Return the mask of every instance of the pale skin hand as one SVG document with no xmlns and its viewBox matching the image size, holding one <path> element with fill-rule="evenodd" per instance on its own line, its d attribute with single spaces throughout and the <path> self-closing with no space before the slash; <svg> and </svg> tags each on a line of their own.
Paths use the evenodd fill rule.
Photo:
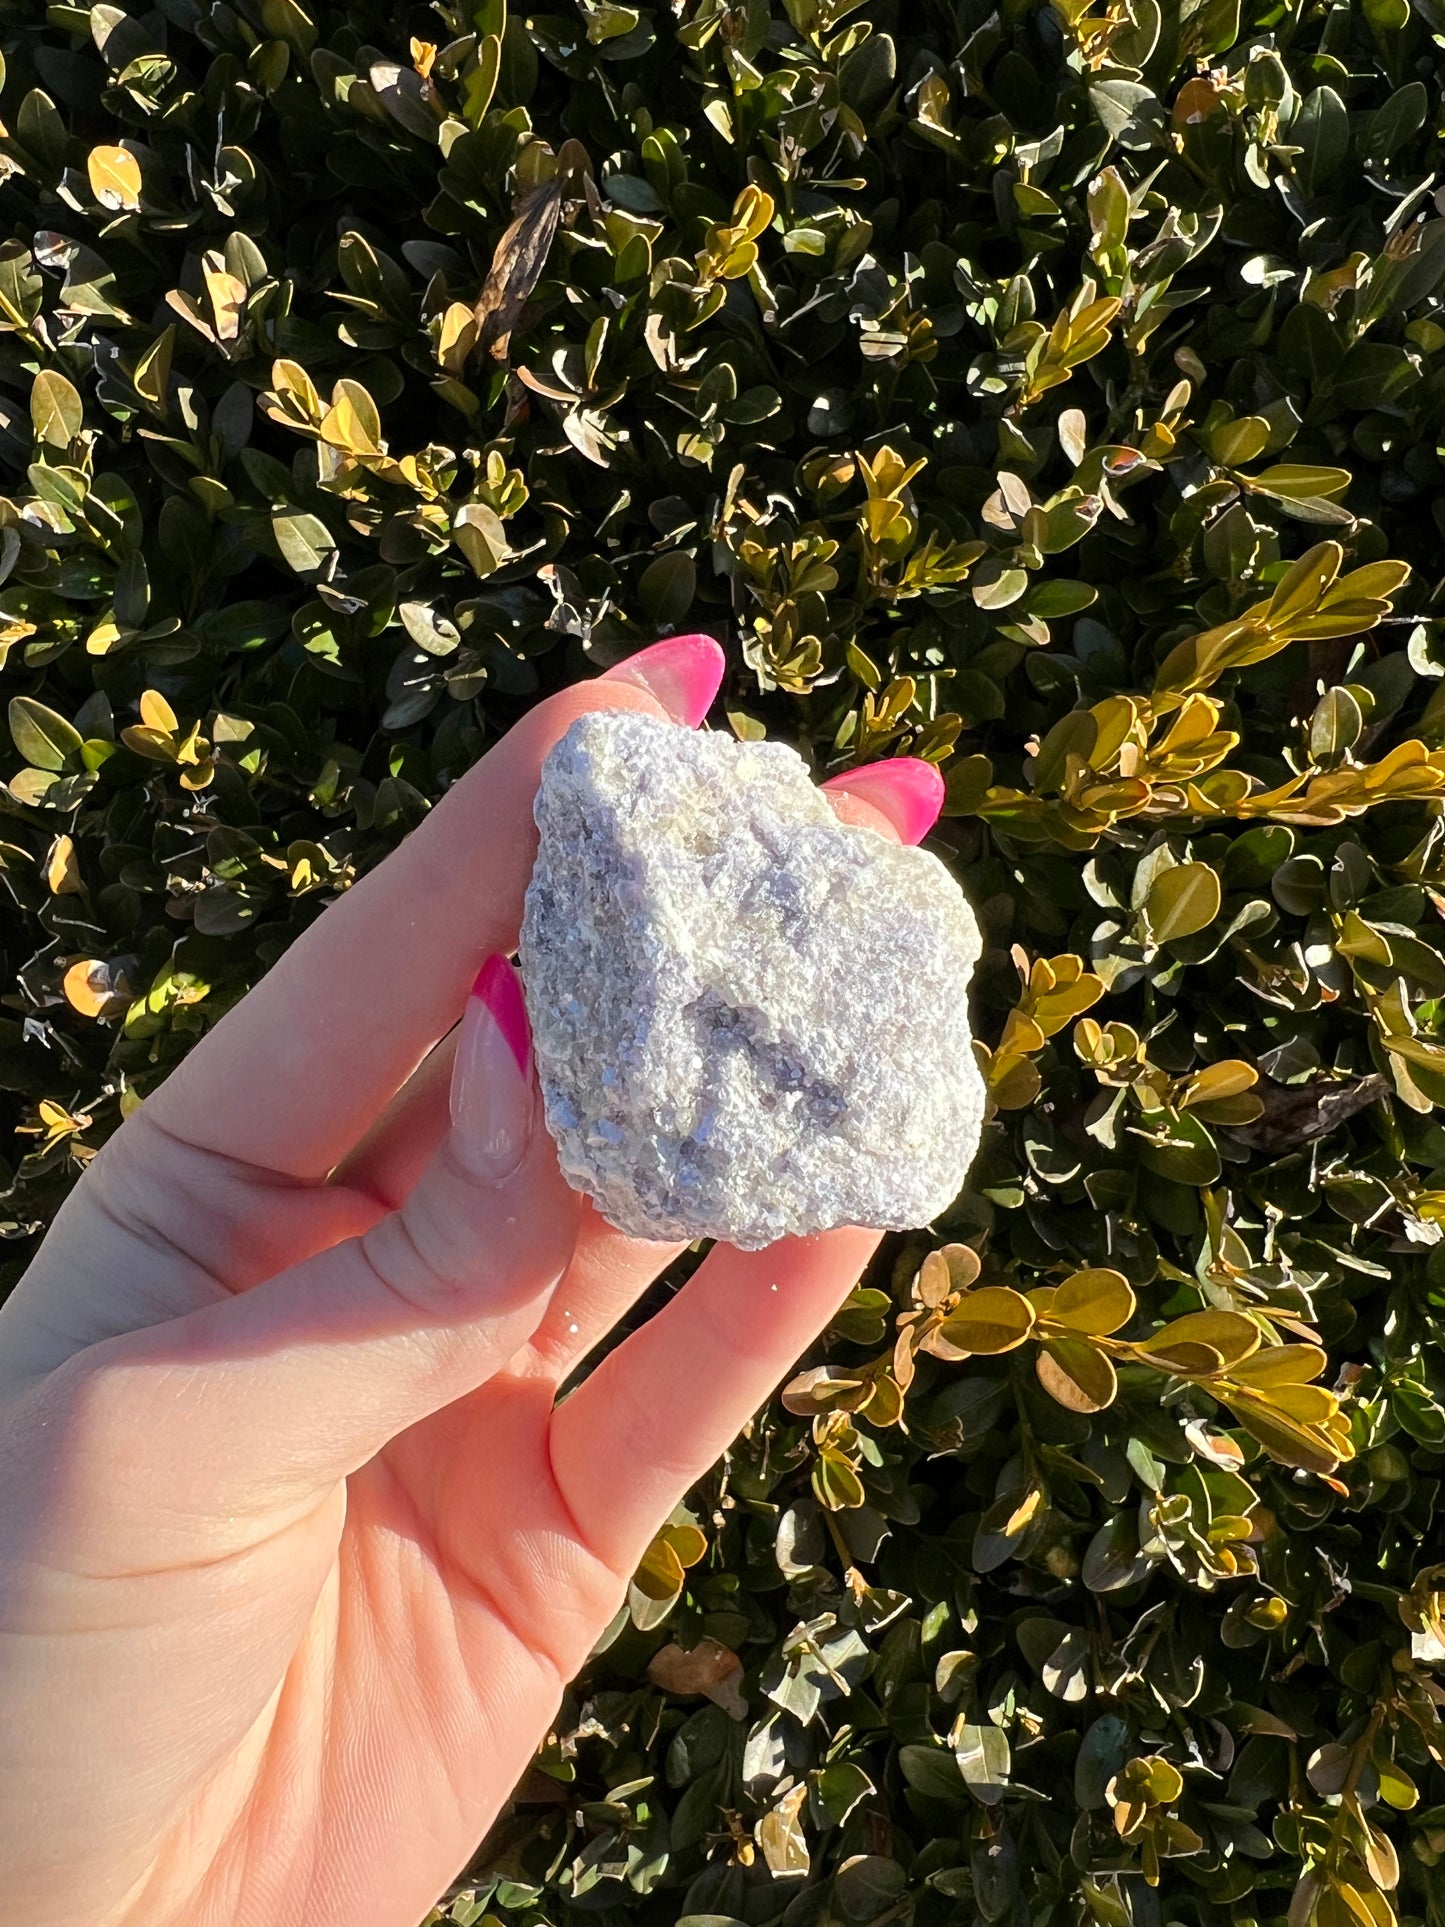
<svg viewBox="0 0 1445 1927">
<path fill-rule="evenodd" d="M 878 1239 L 851 1229 L 746 1254 L 719 1246 L 664 1310 L 612 1351 L 561 1406 L 555 1390 L 680 1248 L 624 1239 L 565 1187 L 540 1125 L 512 1177 L 480 1184 L 448 1115 L 452 1032 L 481 959 L 513 948 L 536 841 L 529 814 L 542 755 L 584 707 L 667 708 L 646 684 L 614 674 L 541 703 L 452 792 L 397 854 L 335 904 L 110 1141 L 72 1194 L 0 1324 L 0 1892 L 25 1927 L 413 1927 L 466 1861 L 517 1781 L 657 1527 L 768 1395 L 847 1293 Z M 845 819 L 916 835 L 917 805 L 861 783 L 833 799 Z"/>
</svg>

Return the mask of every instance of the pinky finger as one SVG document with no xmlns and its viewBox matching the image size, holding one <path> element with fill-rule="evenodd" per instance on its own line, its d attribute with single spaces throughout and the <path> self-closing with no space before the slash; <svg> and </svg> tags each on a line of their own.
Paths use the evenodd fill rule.
<svg viewBox="0 0 1445 1927">
<path fill-rule="evenodd" d="M 718 1245 L 675 1299 L 604 1359 L 552 1416 L 551 1453 L 554 1476 L 591 1549 L 618 1571 L 631 1571 L 666 1514 L 721 1456 L 843 1301 L 882 1239 L 880 1231 L 846 1228 L 807 1238 L 785 1239 L 754 1253 Z"/>
</svg>

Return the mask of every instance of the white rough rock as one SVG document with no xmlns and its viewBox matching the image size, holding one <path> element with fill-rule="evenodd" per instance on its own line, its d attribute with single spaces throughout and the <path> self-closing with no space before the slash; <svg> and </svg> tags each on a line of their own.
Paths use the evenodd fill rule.
<svg viewBox="0 0 1445 1927">
<path fill-rule="evenodd" d="M 548 1123 L 566 1175 L 619 1230 L 649 1239 L 721 1238 L 746 1249 L 844 1224 L 903 1229 L 928 1223 L 957 1195 L 978 1145 L 984 1097 L 970 1041 L 965 990 L 980 947 L 975 920 L 958 885 L 936 856 L 839 821 L 795 752 L 782 744 L 741 742 L 624 711 L 595 711 L 581 716 L 546 758 L 534 811 L 541 845 L 527 896 L 519 956 Z"/>
</svg>

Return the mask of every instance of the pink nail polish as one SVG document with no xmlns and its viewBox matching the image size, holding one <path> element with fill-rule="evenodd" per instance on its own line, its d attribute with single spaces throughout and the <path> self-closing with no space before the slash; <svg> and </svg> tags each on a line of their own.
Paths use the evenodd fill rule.
<svg viewBox="0 0 1445 1927">
<path fill-rule="evenodd" d="M 938 820 L 945 797 L 945 781 L 936 766 L 920 758 L 901 757 L 842 772 L 830 778 L 820 787 L 857 796 L 889 817 L 903 843 L 918 844 Z"/>
<path fill-rule="evenodd" d="M 723 650 L 712 637 L 696 634 L 666 639 L 648 647 L 604 672 L 603 680 L 627 682 L 644 689 L 660 701 L 675 721 L 692 728 L 701 725 L 721 686 L 726 660 Z"/>
<path fill-rule="evenodd" d="M 450 1092 L 450 1108 L 457 1159 L 482 1181 L 496 1186 L 512 1175 L 521 1162 L 531 1136 L 536 1106 L 529 1025 L 519 975 L 505 957 L 496 955 L 486 961 L 476 979 L 461 1022 Z"/>
<path fill-rule="evenodd" d="M 483 965 L 474 983 L 471 995 L 485 1004 L 513 1055 L 518 1070 L 524 1078 L 530 1074 L 531 1058 L 530 1031 L 519 974 L 505 957 L 493 954 Z"/>
</svg>

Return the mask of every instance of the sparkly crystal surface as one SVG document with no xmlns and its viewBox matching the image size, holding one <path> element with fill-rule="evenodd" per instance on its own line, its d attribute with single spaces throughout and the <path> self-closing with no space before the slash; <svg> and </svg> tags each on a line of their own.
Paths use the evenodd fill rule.
<svg viewBox="0 0 1445 1927">
<path fill-rule="evenodd" d="M 547 1119 L 565 1174 L 617 1228 L 646 1239 L 721 1238 L 747 1249 L 845 1224 L 904 1229 L 928 1223 L 956 1196 L 978 1144 L 984 1093 L 971 1048 L 966 993 L 980 938 L 964 893 L 936 856 L 839 821 L 793 749 L 684 728 L 629 711 L 594 711 L 580 717 L 546 757 L 534 811 L 541 842 L 526 901 L 519 956 Z"/>
</svg>

